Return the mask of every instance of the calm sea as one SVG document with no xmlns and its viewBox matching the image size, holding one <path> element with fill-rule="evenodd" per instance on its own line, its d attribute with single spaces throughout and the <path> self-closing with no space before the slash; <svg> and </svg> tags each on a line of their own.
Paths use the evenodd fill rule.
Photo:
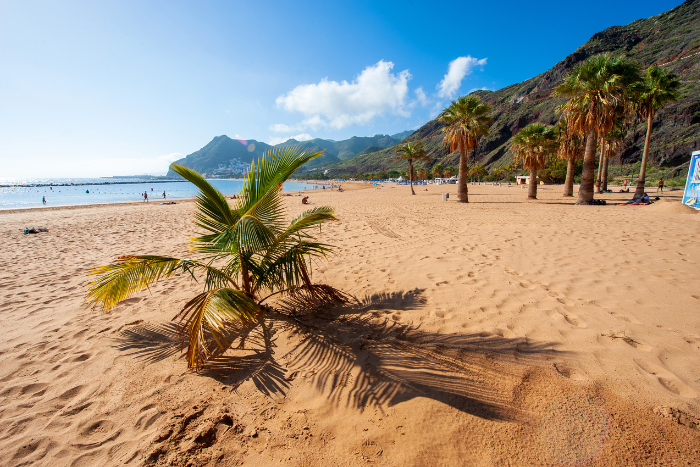
<svg viewBox="0 0 700 467">
<path fill-rule="evenodd" d="M 188 182 L 163 182 L 111 179 L 69 179 L 0 180 L 0 209 L 30 208 L 48 206 L 64 206 L 142 201 L 144 192 L 148 193 L 149 201 L 162 201 L 164 192 L 167 201 L 194 197 L 197 192 L 196 187 Z M 213 186 L 227 196 L 239 193 L 243 185 L 243 180 L 210 180 Z M 286 182 L 283 187 L 283 191 L 290 192 L 312 189 L 314 184 L 298 182 Z M 46 204 L 41 201 L 45 196 Z"/>
</svg>

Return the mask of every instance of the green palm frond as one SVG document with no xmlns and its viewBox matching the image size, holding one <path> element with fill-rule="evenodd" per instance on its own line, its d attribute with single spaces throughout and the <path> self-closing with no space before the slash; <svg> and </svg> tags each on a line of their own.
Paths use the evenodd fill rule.
<svg viewBox="0 0 700 467">
<path fill-rule="evenodd" d="M 681 83 L 675 74 L 657 67 L 648 68 L 642 84 L 635 89 L 636 93 L 636 102 L 637 110 L 642 117 L 647 118 L 651 113 L 653 117 L 655 111 L 669 103 L 678 99 Z"/>
<path fill-rule="evenodd" d="M 424 148 L 424 143 L 421 141 L 413 143 L 409 142 L 402 145 L 398 145 L 395 150 L 396 154 L 395 158 L 393 160 L 394 162 L 406 160 L 411 161 L 422 161 L 427 162 L 431 160 Z"/>
<path fill-rule="evenodd" d="M 188 272 L 192 274 L 198 265 L 194 262 L 170 257 L 154 256 L 122 256 L 112 264 L 94 268 L 88 274 L 101 276 L 90 282 L 86 302 L 94 307 L 100 306 L 104 310 L 108 310 L 114 307 L 121 301 L 161 279 L 168 278 L 178 272 Z"/>
<path fill-rule="evenodd" d="M 629 59 L 622 57 L 614 57 L 609 54 L 605 53 L 591 57 L 575 66 L 564 78 L 562 83 L 554 89 L 554 96 L 568 97 L 569 101 L 562 105 L 560 109 L 566 116 L 570 132 L 574 133 L 585 134 L 592 130 L 605 134 L 614 126 L 615 115 L 620 107 L 628 111 L 631 106 L 637 88 L 641 80 L 641 76 L 637 65 Z"/>
<path fill-rule="evenodd" d="M 543 169 L 549 156 L 555 153 L 559 144 L 556 131 L 553 127 L 540 123 L 533 123 L 528 125 L 517 133 L 513 138 L 511 142 L 511 149 L 515 162 L 522 162 L 524 167 L 532 169 Z"/>
<path fill-rule="evenodd" d="M 445 147 L 452 151 L 458 150 L 463 154 L 475 149 L 479 137 L 488 135 L 489 127 L 494 121 L 487 115 L 491 109 L 489 105 L 482 102 L 478 96 L 472 95 L 460 97 L 444 109 L 438 120 L 446 124 L 443 130 Z"/>
<path fill-rule="evenodd" d="M 224 196 L 203 177 L 198 173 L 192 169 L 178 164 L 171 164 L 172 170 L 195 185 L 200 191 L 196 197 L 196 204 L 197 208 L 195 215 L 196 224 L 207 231 L 213 233 L 220 233 L 238 220 L 236 214 L 229 206 Z"/>
<path fill-rule="evenodd" d="M 236 330 L 255 320 L 261 308 L 247 295 L 242 291 L 226 288 L 218 288 L 199 294 L 187 303 L 174 319 L 180 319 L 180 335 L 183 348 L 187 342 L 187 361 L 190 368 L 199 369 L 212 352 L 209 337 L 223 352 L 231 345 L 224 334 L 229 329 Z"/>
</svg>

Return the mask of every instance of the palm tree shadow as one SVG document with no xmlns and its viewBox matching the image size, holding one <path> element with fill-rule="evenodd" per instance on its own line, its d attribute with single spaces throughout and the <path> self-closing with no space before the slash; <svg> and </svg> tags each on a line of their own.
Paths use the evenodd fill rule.
<svg viewBox="0 0 700 467">
<path fill-rule="evenodd" d="M 225 351 L 217 350 L 200 372 L 204 376 L 211 377 L 235 390 L 247 380 L 251 380 L 258 390 L 269 397 L 283 397 L 291 385 L 286 378 L 286 369 L 277 362 L 274 356 L 275 338 L 278 329 L 275 325 L 274 321 L 260 320 L 259 326 L 250 329 L 248 333 L 236 332 L 234 339 L 230 339 L 234 348 Z"/>
<path fill-rule="evenodd" d="M 132 356 L 139 360 L 149 363 L 159 362 L 172 356 L 179 352 L 179 344 L 178 329 L 176 323 L 167 323 L 159 325 L 147 324 L 132 328 L 126 329 L 120 332 L 116 339 L 115 348 Z"/>
<path fill-rule="evenodd" d="M 488 334 L 439 333 L 422 330 L 420 325 L 400 323 L 390 318 L 396 311 L 423 310 L 427 308 L 427 300 L 419 288 L 411 291 L 368 295 L 351 303 L 291 316 L 281 314 L 270 316 L 242 335 L 238 329 L 230 350 L 215 352 L 200 373 L 234 389 L 250 380 L 260 392 L 270 397 L 281 398 L 286 396 L 293 380 L 300 375 L 332 403 L 361 410 L 393 405 L 419 397 L 430 398 L 472 415 L 491 420 L 522 420 L 526 418 L 513 401 L 513 391 L 504 389 L 503 380 L 519 377 L 524 369 L 536 365 L 555 353 L 549 344 L 533 342 L 523 338 L 509 338 Z M 179 343 L 176 323 L 159 326 L 146 326 L 122 332 L 116 347 L 151 363 L 178 353 Z M 282 355 L 275 355 L 277 335 L 295 336 L 298 343 Z"/>
</svg>

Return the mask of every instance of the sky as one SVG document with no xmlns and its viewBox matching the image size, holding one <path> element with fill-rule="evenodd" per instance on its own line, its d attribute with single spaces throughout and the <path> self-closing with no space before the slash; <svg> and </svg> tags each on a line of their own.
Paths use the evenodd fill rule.
<svg viewBox="0 0 700 467">
<path fill-rule="evenodd" d="M 337 140 L 416 129 L 433 118 L 455 98 L 476 89 L 499 89 L 545 72 L 603 29 L 660 14 L 682 3 L 678 0 L 589 0 L 583 8 L 578 2 L 464 1 L 293 1 L 70 1 L 0 0 L 0 178 L 88 177 L 166 173 L 169 163 L 197 150 L 219 135 L 277 144 L 293 136 L 298 140 L 320 138 Z"/>
</svg>

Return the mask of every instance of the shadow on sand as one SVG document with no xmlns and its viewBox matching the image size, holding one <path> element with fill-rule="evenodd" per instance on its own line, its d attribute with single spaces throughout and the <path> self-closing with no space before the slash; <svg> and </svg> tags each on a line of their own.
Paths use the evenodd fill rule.
<svg viewBox="0 0 700 467">
<path fill-rule="evenodd" d="M 284 398 L 295 378 L 302 377 L 332 403 L 362 410 L 368 407 L 389 406 L 418 397 L 430 398 L 447 404 L 459 410 L 485 419 L 516 420 L 524 417 L 512 403 L 513 397 L 512 388 L 502 382 L 510 378 L 518 379 L 524 369 L 535 365 L 555 353 L 550 345 L 519 338 L 510 339 L 490 334 L 448 334 L 424 331 L 412 324 L 402 324 L 388 317 L 398 311 L 426 309 L 426 300 L 421 289 L 413 291 L 370 295 L 345 305 L 295 316 L 279 315 L 269 316 L 245 336 L 244 344 L 240 349 L 241 342 L 234 342 L 232 349 L 212 357 L 201 373 L 235 389 L 250 379 L 262 393 L 275 398 Z M 118 339 L 117 348 L 152 363 L 179 352 L 176 324 L 167 324 L 160 327 L 147 327 L 123 332 Z M 280 355 L 275 352 L 277 335 L 295 335 L 293 348 Z"/>
</svg>

